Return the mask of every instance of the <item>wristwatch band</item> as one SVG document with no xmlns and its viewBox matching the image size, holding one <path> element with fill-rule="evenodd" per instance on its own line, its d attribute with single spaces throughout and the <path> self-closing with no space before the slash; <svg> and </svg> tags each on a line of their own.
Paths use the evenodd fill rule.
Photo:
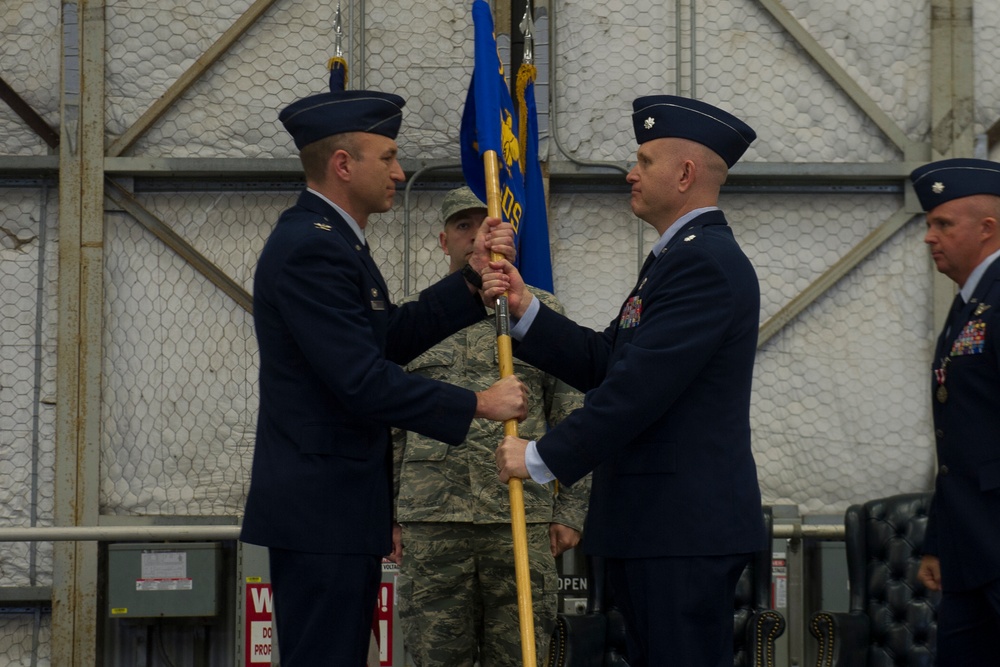
<svg viewBox="0 0 1000 667">
<path fill-rule="evenodd" d="M 476 271 L 467 263 L 461 268 L 461 273 L 466 280 L 477 289 L 482 289 L 483 284 L 481 275 Z"/>
</svg>

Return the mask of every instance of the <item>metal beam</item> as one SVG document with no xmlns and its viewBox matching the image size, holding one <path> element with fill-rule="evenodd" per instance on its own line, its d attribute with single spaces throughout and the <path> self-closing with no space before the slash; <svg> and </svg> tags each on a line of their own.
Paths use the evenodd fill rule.
<svg viewBox="0 0 1000 667">
<path fill-rule="evenodd" d="M 52 589 L 48 586 L 5 586 L 0 588 L 0 606 L 11 606 L 11 604 L 26 603 L 50 602 L 52 598 Z"/>
<path fill-rule="evenodd" d="M 0 543 L 9 542 L 56 542 L 65 541 L 74 542 L 107 541 L 200 541 L 235 540 L 239 538 L 240 526 L 232 525 L 153 525 L 149 526 L 92 526 L 0 528 Z"/>
<path fill-rule="evenodd" d="M 109 157 L 104 160 L 105 174 L 139 178 L 210 179 L 218 181 L 265 180 L 303 180 L 301 164 L 297 158 L 165 158 L 140 156 L 136 157 Z M 800 162 L 756 162 L 738 163 L 730 172 L 727 185 L 780 184 L 810 183 L 835 185 L 846 183 L 861 185 L 869 183 L 902 185 L 912 170 L 925 162 L 907 161 L 845 163 Z M 551 180 L 558 184 L 589 183 L 625 186 L 626 167 L 612 168 L 606 165 L 583 165 L 569 160 L 552 160 L 547 163 Z M 0 176 L 23 177 L 27 175 L 56 174 L 58 167 L 58 158 L 54 156 L 0 156 Z M 404 159 L 399 160 L 406 173 L 434 170 L 421 178 L 421 182 L 444 181 L 463 181 L 463 176 L 454 159 Z"/>
<path fill-rule="evenodd" d="M 145 208 L 124 188 L 109 178 L 107 182 L 106 196 L 117 206 L 129 214 L 165 244 L 188 262 L 192 267 L 234 300 L 240 306 L 250 314 L 253 310 L 253 301 L 251 296 L 246 290 L 202 254 L 169 226 Z"/>
<path fill-rule="evenodd" d="M 931 11 L 930 41 L 931 48 L 931 133 L 932 159 L 971 156 L 974 148 L 974 96 L 972 26 L 972 0 L 931 0 Z"/>
<path fill-rule="evenodd" d="M 62 0 L 61 133 L 59 164 L 59 252 L 56 434 L 55 471 L 55 524 L 72 527 L 97 523 L 100 476 L 101 389 L 103 310 L 103 205 L 105 14 L 104 0 Z M 72 667 L 88 667 L 96 663 L 98 563 L 96 543 L 66 543 L 54 548 L 52 640 L 52 663 Z"/>
<path fill-rule="evenodd" d="M 145 525 L 0 528 L 0 543 L 17 542 L 100 541 L 201 541 L 238 540 L 241 528 L 237 525 L 221 525 Z M 775 522 L 772 535 L 776 539 L 810 539 L 843 540 L 845 533 L 844 525 L 835 524 L 807 524 L 803 523 L 787 524 Z"/>
<path fill-rule="evenodd" d="M 815 301 L 902 227 L 913 218 L 913 214 L 902 208 L 869 234 L 857 245 L 835 263 L 812 283 L 761 325 L 758 336 L 758 349 L 762 347 L 789 322 L 797 316 Z"/>
<path fill-rule="evenodd" d="M 931 55 L 931 136 L 932 160 L 974 156 L 974 100 L 972 10 L 972 0 L 932 0 L 930 33 Z M 935 328 L 942 326 L 956 290 L 954 283 L 945 276 L 935 271 L 932 275 L 932 305 Z M 928 261 L 928 271 L 934 271 L 932 265 Z"/>
<path fill-rule="evenodd" d="M 0 76 L 0 99 L 7 103 L 10 107 L 51 149 L 59 146 L 59 133 L 47 123 L 4 79 Z"/>
<path fill-rule="evenodd" d="M 783 5 L 780 0 L 757 0 L 814 61 L 869 118 L 873 121 L 892 143 L 899 148 L 907 159 L 915 159 L 924 151 L 924 145 L 911 140 L 896 123 L 818 42 Z"/>
<path fill-rule="evenodd" d="M 106 154 L 113 157 L 119 156 L 127 150 L 233 45 L 260 17 L 277 0 L 257 0 L 239 19 L 169 87 L 160 98 L 149 107 L 130 128 L 112 142 Z"/>
<path fill-rule="evenodd" d="M 260 158 L 174 158 L 121 157 L 105 159 L 105 171 L 109 174 L 137 177 L 179 178 L 190 177 L 213 177 L 234 179 L 302 178 L 301 164 L 297 158 L 272 159 Z M 872 181 L 901 183 L 922 161 L 835 163 L 781 162 L 750 162 L 737 164 L 730 172 L 728 183 L 766 182 L 863 183 Z M 552 181 L 599 181 L 624 185 L 625 164 L 617 169 L 599 165 L 582 165 L 573 161 L 553 160 L 547 163 Z M 399 160 L 406 174 L 433 170 L 435 175 L 428 174 L 420 180 L 462 180 L 462 173 L 454 159 L 404 159 Z M 4 171 L 4 160 L 0 158 L 0 171 Z"/>
</svg>

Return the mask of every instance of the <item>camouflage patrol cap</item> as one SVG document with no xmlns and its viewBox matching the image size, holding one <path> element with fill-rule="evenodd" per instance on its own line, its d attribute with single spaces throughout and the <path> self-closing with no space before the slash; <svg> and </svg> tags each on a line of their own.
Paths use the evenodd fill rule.
<svg viewBox="0 0 1000 667">
<path fill-rule="evenodd" d="M 442 204 L 442 221 L 445 225 L 450 218 L 458 213 L 471 209 L 487 209 L 487 205 L 483 202 L 472 192 L 470 188 L 464 186 L 451 191 L 446 195 Z"/>
</svg>

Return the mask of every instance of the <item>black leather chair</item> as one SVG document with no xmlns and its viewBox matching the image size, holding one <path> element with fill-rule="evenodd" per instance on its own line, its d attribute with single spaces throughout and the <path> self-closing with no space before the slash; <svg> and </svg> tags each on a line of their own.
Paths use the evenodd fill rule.
<svg viewBox="0 0 1000 667">
<path fill-rule="evenodd" d="M 849 612 L 818 611 L 811 616 L 808 630 L 819 641 L 816 667 L 931 667 L 934 661 L 936 642 L 936 609 L 941 595 L 927 590 L 917 579 L 917 575 L 932 493 L 918 493 L 892 496 L 849 507 L 845 515 L 845 535 L 849 585 Z"/>
<path fill-rule="evenodd" d="M 549 667 L 628 667 L 623 617 L 609 598 L 604 579 L 603 559 L 591 557 L 588 561 L 588 594 L 587 613 L 583 615 L 559 614 L 545 665 Z M 775 663 L 775 641 L 785 630 L 785 621 L 781 614 L 769 608 L 771 589 L 771 548 L 756 554 L 741 576 L 736 589 L 734 616 L 734 667 L 773 667 Z M 772 520 L 770 508 L 764 508 L 765 525 L 769 538 L 772 532 Z"/>
<path fill-rule="evenodd" d="M 556 625 L 551 638 L 549 652 L 545 663 L 546 667 L 630 667 L 625 657 L 626 647 L 624 620 L 620 612 L 612 603 L 606 587 L 604 558 L 600 557 L 587 557 L 588 596 L 586 614 L 580 615 L 558 614 Z"/>
<path fill-rule="evenodd" d="M 744 570 L 736 587 L 734 619 L 734 667 L 773 667 L 775 663 L 775 640 L 783 634 L 786 626 L 785 620 L 780 613 L 770 608 L 771 589 L 772 553 L 770 546 L 773 525 L 770 507 L 764 507 L 764 522 L 769 541 L 769 548 L 756 553 L 750 564 Z"/>
</svg>

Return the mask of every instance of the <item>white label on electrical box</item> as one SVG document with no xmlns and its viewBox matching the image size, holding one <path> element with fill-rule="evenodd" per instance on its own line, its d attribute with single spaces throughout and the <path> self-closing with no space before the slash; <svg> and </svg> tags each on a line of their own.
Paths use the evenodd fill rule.
<svg viewBox="0 0 1000 667">
<path fill-rule="evenodd" d="M 160 591 L 193 590 L 193 580 L 189 578 L 158 578 L 156 579 L 140 579 L 136 580 L 136 591 Z"/>
<path fill-rule="evenodd" d="M 186 552 L 148 551 L 144 551 L 141 555 L 141 579 L 182 579 L 187 578 L 186 563 Z"/>
</svg>

